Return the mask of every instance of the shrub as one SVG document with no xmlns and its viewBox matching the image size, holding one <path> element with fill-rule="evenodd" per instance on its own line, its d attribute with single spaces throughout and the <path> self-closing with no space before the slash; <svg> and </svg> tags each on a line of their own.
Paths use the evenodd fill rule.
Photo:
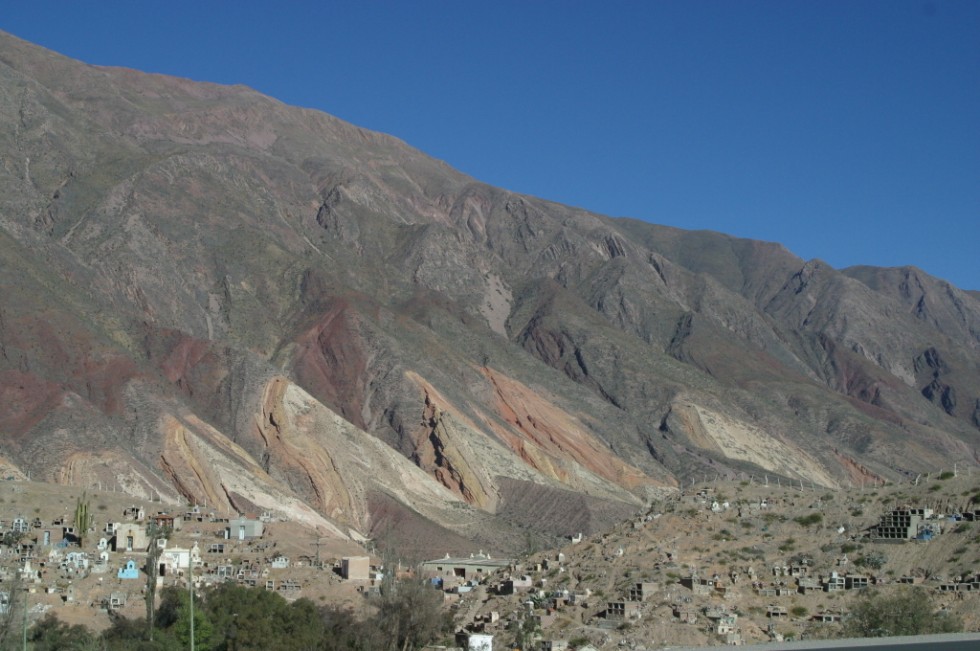
<svg viewBox="0 0 980 651">
<path fill-rule="evenodd" d="M 873 551 L 859 557 L 853 562 L 860 567 L 865 567 L 876 570 L 881 569 L 887 562 L 887 557 L 884 553 L 877 551 Z"/>
<path fill-rule="evenodd" d="M 903 590 L 892 596 L 885 596 L 869 591 L 854 604 L 844 624 L 844 632 L 847 637 L 879 637 L 944 633 L 962 631 L 963 622 L 955 616 L 935 612 L 928 594 L 921 587 L 907 590 Z"/>
<path fill-rule="evenodd" d="M 51 651 L 73 649 L 84 649 L 94 647 L 95 639 L 91 632 L 82 625 L 69 625 L 60 621 L 54 613 L 49 612 L 28 631 L 27 639 L 32 642 L 31 648 L 37 651 Z"/>
<path fill-rule="evenodd" d="M 794 522 L 805 528 L 821 523 L 823 519 L 822 514 L 816 512 L 807 515 L 794 518 Z"/>
</svg>

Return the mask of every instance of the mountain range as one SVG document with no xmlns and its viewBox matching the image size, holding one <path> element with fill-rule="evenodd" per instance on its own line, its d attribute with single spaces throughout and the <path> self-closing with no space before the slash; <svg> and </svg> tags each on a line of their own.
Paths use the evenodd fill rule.
<svg viewBox="0 0 980 651">
<path fill-rule="evenodd" d="M 611 217 L 488 186 L 390 136 L 362 129 L 320 112 L 288 106 L 243 86 L 223 86 L 77 62 L 0 32 L 0 347 L 0 462 L 6 475 L 120 490 L 146 500 L 206 503 L 229 512 L 277 512 L 337 538 L 380 541 L 409 555 L 428 556 L 473 545 L 515 550 L 529 540 L 598 530 L 695 478 L 750 476 L 831 488 L 889 480 L 980 462 L 980 293 L 961 290 L 914 267 L 835 269 L 818 260 L 803 261 L 780 245 Z"/>
</svg>

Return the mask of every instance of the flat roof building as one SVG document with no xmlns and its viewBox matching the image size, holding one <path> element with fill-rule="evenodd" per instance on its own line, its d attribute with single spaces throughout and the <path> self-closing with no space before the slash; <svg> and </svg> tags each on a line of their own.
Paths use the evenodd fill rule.
<svg viewBox="0 0 980 651">
<path fill-rule="evenodd" d="M 444 558 L 424 562 L 421 566 L 423 570 L 441 576 L 453 576 L 463 579 L 470 579 L 479 578 L 494 572 L 511 567 L 514 561 L 508 559 L 495 559 L 481 552 L 477 554 L 472 554 L 467 558 L 452 558 L 447 553 Z"/>
<path fill-rule="evenodd" d="M 353 557 L 344 557 L 341 561 L 341 574 L 344 579 L 355 581 L 367 581 L 370 577 L 370 558 L 366 556 L 357 556 Z"/>
</svg>

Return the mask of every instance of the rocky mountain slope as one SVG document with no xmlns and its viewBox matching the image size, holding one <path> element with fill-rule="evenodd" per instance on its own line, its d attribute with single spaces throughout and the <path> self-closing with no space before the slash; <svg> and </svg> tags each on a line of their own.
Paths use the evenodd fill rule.
<svg viewBox="0 0 980 651">
<path fill-rule="evenodd" d="M 926 595 L 927 612 L 942 612 L 962 622 L 964 631 L 976 631 L 980 620 L 975 594 L 951 587 L 975 577 L 980 558 L 977 523 L 962 517 L 980 505 L 977 476 L 949 471 L 913 482 L 866 485 L 839 491 L 747 480 L 696 482 L 603 533 L 564 543 L 560 549 L 535 552 L 522 559 L 515 570 L 485 579 L 473 592 L 464 594 L 463 625 L 507 642 L 515 638 L 515 624 L 527 616 L 531 601 L 544 640 L 573 640 L 602 649 L 702 648 L 735 642 L 752 645 L 774 641 L 830 639 L 848 635 L 844 621 L 865 603 L 894 597 L 914 588 Z M 923 523 L 935 534 L 926 541 L 875 540 L 872 529 L 896 508 L 929 510 L 933 515 Z M 620 618 L 608 605 L 630 599 L 631 614 Z M 728 636 L 718 620 L 735 615 L 728 624 L 740 637 Z M 836 574 L 840 589 L 824 589 Z M 514 585 L 501 589 L 506 579 L 515 580 Z M 838 640 L 840 648 L 856 648 Z"/>
<path fill-rule="evenodd" d="M 603 527 L 691 477 L 766 473 L 832 487 L 976 461 L 980 431 L 980 299 L 914 268 L 835 270 L 819 261 L 804 262 L 778 245 L 603 216 L 486 186 L 388 136 L 360 129 L 322 113 L 290 107 L 243 87 L 227 87 L 80 63 L 0 32 L 0 190 L 0 453 L 15 471 L 74 484 L 112 483 L 136 495 L 215 503 L 232 512 L 278 508 L 335 536 L 390 537 L 394 544 L 435 532 L 426 553 L 481 539 L 512 547 L 531 534 L 560 535 Z"/>
</svg>

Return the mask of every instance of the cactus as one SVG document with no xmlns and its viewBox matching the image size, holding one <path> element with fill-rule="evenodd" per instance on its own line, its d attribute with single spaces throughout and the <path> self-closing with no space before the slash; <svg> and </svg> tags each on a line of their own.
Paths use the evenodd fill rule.
<svg viewBox="0 0 980 651">
<path fill-rule="evenodd" d="M 77 537 L 78 537 L 80 546 L 83 546 L 85 537 L 91 525 L 91 516 L 89 512 L 89 501 L 85 492 L 83 492 L 82 496 L 77 499 L 74 517 L 74 525 Z"/>
</svg>

